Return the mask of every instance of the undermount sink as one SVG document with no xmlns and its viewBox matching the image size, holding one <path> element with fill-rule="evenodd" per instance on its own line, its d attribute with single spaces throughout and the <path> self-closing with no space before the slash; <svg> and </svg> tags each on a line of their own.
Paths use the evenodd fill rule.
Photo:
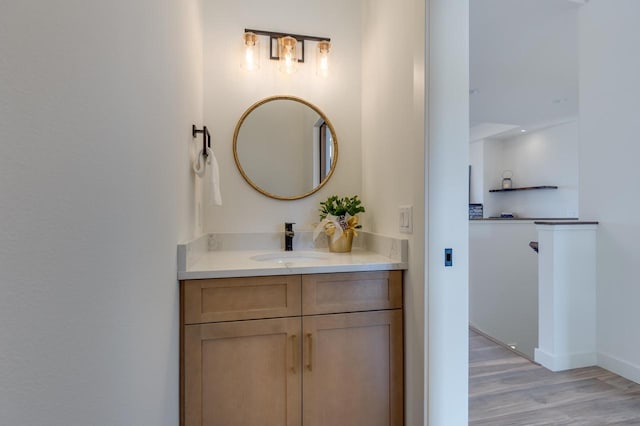
<svg viewBox="0 0 640 426">
<path fill-rule="evenodd" d="M 263 262 L 283 263 L 304 262 L 323 260 L 328 258 L 327 254 L 312 252 L 299 252 L 294 251 L 290 252 L 277 252 L 251 256 L 250 259 Z"/>
</svg>

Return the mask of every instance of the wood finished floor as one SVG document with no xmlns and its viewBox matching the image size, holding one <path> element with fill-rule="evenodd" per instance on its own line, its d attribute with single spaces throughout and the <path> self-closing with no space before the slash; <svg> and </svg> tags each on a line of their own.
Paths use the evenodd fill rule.
<svg viewBox="0 0 640 426">
<path fill-rule="evenodd" d="M 498 345 L 473 331 L 470 331 L 470 343 L 469 425 L 514 426 L 565 425 L 597 426 L 608 425 L 640 425 L 640 385 L 597 367 L 592 367 L 554 373 Z"/>
</svg>

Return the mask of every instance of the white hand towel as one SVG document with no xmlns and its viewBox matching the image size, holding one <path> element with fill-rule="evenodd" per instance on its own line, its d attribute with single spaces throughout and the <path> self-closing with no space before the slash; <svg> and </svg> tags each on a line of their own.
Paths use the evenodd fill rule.
<svg viewBox="0 0 640 426">
<path fill-rule="evenodd" d="M 217 160 L 212 150 L 208 148 L 208 153 L 207 162 L 211 164 L 210 171 L 210 195 L 209 202 L 211 205 L 222 206 L 222 200 L 220 188 L 219 168 Z"/>
<path fill-rule="evenodd" d="M 210 205 L 222 206 L 222 200 L 220 188 L 219 168 L 217 160 L 213 152 L 210 148 L 207 148 L 207 155 L 206 160 L 202 149 L 200 150 L 195 159 L 193 165 L 193 170 L 196 175 L 201 178 L 205 178 L 207 166 L 205 165 L 209 164 L 209 188 L 208 197 Z"/>
<path fill-rule="evenodd" d="M 203 151 L 204 150 L 200 150 L 196 156 L 193 163 L 193 170 L 194 172 L 197 176 L 202 178 L 204 176 L 206 169 L 205 159 Z"/>
</svg>

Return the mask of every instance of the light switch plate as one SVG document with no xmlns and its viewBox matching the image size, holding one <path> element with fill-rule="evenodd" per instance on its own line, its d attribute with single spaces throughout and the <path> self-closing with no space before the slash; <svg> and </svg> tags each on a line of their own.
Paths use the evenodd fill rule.
<svg viewBox="0 0 640 426">
<path fill-rule="evenodd" d="M 412 206 L 408 205 L 409 206 L 399 206 L 399 232 L 404 233 L 411 234 L 413 231 Z"/>
</svg>

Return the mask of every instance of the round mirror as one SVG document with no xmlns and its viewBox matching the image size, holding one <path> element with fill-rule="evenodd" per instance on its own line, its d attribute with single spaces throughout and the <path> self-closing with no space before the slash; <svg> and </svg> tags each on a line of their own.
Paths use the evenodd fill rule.
<svg viewBox="0 0 640 426">
<path fill-rule="evenodd" d="M 328 118 L 315 106 L 299 98 L 288 96 L 275 96 L 261 100 L 250 107 L 241 117 L 235 129 L 233 143 L 233 151 L 236 164 L 244 179 L 255 189 L 265 195 L 276 199 L 287 200 L 299 199 L 310 195 L 317 191 L 329 180 L 335 169 L 338 153 L 336 133 Z"/>
</svg>

